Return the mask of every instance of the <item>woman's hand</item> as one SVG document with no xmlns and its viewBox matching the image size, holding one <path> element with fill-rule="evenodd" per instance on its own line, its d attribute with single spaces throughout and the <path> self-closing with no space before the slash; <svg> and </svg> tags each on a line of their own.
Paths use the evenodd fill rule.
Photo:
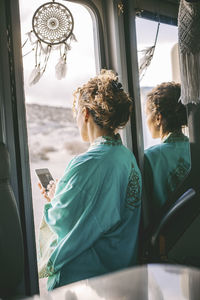
<svg viewBox="0 0 200 300">
<path fill-rule="evenodd" d="M 40 187 L 41 192 L 45 199 L 49 202 L 51 202 L 52 198 L 53 199 L 55 192 L 56 187 L 58 180 L 56 180 L 56 182 L 52 180 L 53 181 L 50 181 L 47 187 L 47 191 L 48 190 L 47 192 L 44 187 L 42 187 L 41 183 L 38 183 L 39 189 Z"/>
<path fill-rule="evenodd" d="M 47 187 L 48 192 L 47 193 L 48 198 L 50 198 L 52 200 L 54 196 L 56 188 L 56 186 L 58 181 L 56 178 L 56 181 L 53 181 L 53 180 L 49 182 L 48 186 Z"/>
</svg>

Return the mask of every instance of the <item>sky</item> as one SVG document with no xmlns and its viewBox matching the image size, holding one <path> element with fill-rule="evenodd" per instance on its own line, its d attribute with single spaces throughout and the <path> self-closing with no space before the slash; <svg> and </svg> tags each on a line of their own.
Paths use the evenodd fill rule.
<svg viewBox="0 0 200 300">
<path fill-rule="evenodd" d="M 154 145 L 160 143 L 160 139 L 153 139 L 150 134 L 146 123 L 145 106 L 146 94 L 155 86 L 160 83 L 175 80 L 177 78 L 173 78 L 172 67 L 172 55 L 171 53 L 173 48 L 176 44 L 178 40 L 178 31 L 177 27 L 169 25 L 164 24 L 160 24 L 157 42 L 153 58 L 150 65 L 147 69 L 144 77 L 140 80 L 141 92 L 142 121 L 143 125 L 144 149 Z M 136 18 L 137 46 L 138 44 L 138 56 L 139 62 L 143 55 L 141 51 L 145 49 L 154 45 L 157 29 L 158 23 L 156 22 L 140 18 Z"/>
<path fill-rule="evenodd" d="M 171 51 L 174 46 L 178 41 L 178 30 L 176 26 L 168 25 L 164 24 L 160 24 L 159 33 L 154 55 L 151 64 L 147 70 L 145 76 L 141 82 L 141 86 L 148 86 L 152 87 L 160 83 L 173 80 L 172 72 L 171 55 Z M 146 19 L 137 18 L 136 21 L 137 34 L 138 54 L 139 60 L 142 56 L 142 52 L 139 51 L 154 45 L 155 38 L 157 30 L 158 23 L 153 21 L 145 20 Z"/>
</svg>

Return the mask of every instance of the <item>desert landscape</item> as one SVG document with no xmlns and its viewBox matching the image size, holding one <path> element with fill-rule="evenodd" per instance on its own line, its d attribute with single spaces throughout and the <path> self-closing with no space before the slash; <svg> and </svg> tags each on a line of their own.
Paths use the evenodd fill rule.
<svg viewBox="0 0 200 300">
<path fill-rule="evenodd" d="M 74 156 L 87 150 L 88 144 L 81 141 L 78 129 L 70 108 L 33 104 L 27 104 L 26 106 L 28 133 L 29 154 L 32 184 L 32 191 L 34 211 L 35 219 L 36 237 L 44 203 L 41 198 L 40 192 L 37 185 L 38 179 L 35 173 L 35 169 L 40 168 L 48 168 L 50 171 L 54 179 L 59 179 L 62 175 L 68 163 Z"/>
</svg>

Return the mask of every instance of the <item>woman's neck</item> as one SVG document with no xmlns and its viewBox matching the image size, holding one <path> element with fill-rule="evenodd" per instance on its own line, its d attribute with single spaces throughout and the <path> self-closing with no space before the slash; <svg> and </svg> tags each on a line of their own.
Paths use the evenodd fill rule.
<svg viewBox="0 0 200 300">
<path fill-rule="evenodd" d="M 162 141 L 167 139 L 169 136 L 173 134 L 174 135 L 181 135 L 182 134 L 182 130 L 180 129 L 178 129 L 170 132 L 166 132 L 161 138 Z"/>
<path fill-rule="evenodd" d="M 94 142 L 98 137 L 103 136 L 114 136 L 114 132 L 110 130 L 106 129 L 100 127 L 94 123 L 89 123 L 88 126 L 88 136 L 90 144 Z"/>
</svg>

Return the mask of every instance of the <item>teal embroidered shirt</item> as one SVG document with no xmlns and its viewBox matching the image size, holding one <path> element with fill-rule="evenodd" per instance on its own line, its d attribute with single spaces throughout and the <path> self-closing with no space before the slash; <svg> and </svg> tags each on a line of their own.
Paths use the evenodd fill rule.
<svg viewBox="0 0 200 300">
<path fill-rule="evenodd" d="M 98 138 L 89 148 L 87 152 L 76 157 L 71 161 L 58 184 L 54 198 L 51 202 L 45 205 L 44 216 L 47 223 L 50 227 L 57 235 L 57 242 L 49 260 L 47 267 L 49 277 L 47 286 L 49 290 L 59 286 L 126 267 L 137 262 L 137 249 L 138 231 L 140 219 L 141 193 L 141 175 L 134 156 L 130 150 L 123 146 L 119 134 L 115 138 L 105 137 Z"/>
<path fill-rule="evenodd" d="M 144 163 L 144 181 L 145 195 L 148 202 L 149 209 L 150 213 L 150 217 L 153 219 L 159 212 L 161 208 L 166 202 L 172 193 L 178 186 L 183 180 L 189 171 L 190 167 L 190 149 L 189 140 L 184 134 L 180 133 L 170 133 L 167 137 L 162 143 L 149 148 L 145 150 Z"/>
</svg>

